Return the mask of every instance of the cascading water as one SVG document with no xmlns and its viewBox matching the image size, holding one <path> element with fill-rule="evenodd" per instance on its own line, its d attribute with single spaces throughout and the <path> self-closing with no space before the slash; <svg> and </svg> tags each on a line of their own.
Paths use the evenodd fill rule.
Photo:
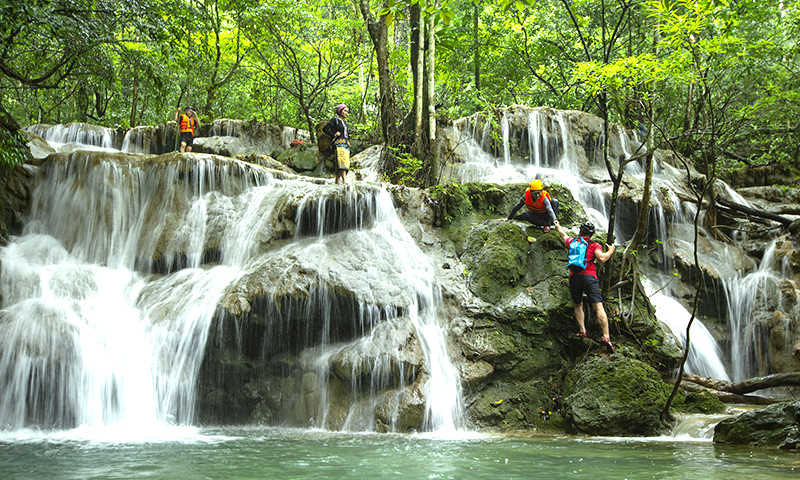
<svg viewBox="0 0 800 480">
<path fill-rule="evenodd" d="M 100 148 L 98 149 L 112 150 L 119 146 L 117 139 L 117 132 L 112 129 L 84 123 L 71 123 L 52 125 L 38 124 L 24 128 L 41 137 L 55 147 L 66 144 L 80 144 L 82 149 L 86 149 L 86 145 Z"/>
<path fill-rule="evenodd" d="M 595 138 L 593 145 L 588 145 L 570 135 L 569 123 L 580 123 L 579 119 L 573 118 L 570 112 L 555 112 L 546 115 L 543 109 L 530 109 L 528 115 L 521 115 L 512 108 L 502 114 L 503 119 L 515 117 L 524 118 L 524 131 L 528 139 L 529 158 L 501 164 L 493 157 L 485 154 L 470 156 L 471 150 L 457 149 L 464 158 L 482 164 L 484 168 L 470 166 L 468 178 L 461 177 L 458 165 L 448 172 L 457 181 L 484 181 L 502 183 L 516 182 L 525 183 L 536 177 L 546 183 L 556 183 L 566 186 L 577 200 L 583 205 L 589 220 L 601 228 L 608 224 L 608 202 L 611 192 L 608 182 L 596 180 L 608 177 L 601 155 L 603 142 L 602 130 Z M 678 191 L 675 181 L 682 173 L 670 166 L 658 164 L 654 168 L 654 182 L 651 221 L 655 220 L 660 237 L 662 265 L 667 266 L 666 246 L 668 237 L 679 248 L 691 248 L 693 205 L 680 200 L 673 192 Z M 721 378 L 728 378 L 721 356 L 720 350 L 713 338 L 699 321 L 695 320 L 692 333 L 695 344 L 690 352 L 690 369 L 696 373 Z M 666 316 L 679 322 L 670 326 L 680 342 L 685 342 L 685 325 L 689 315 L 678 303 L 661 292 L 656 299 Z M 620 157 L 625 158 L 643 149 L 641 142 L 631 138 L 621 129 L 616 127 L 609 132 L 613 135 L 611 139 L 612 158 Z M 618 212 L 615 228 L 617 236 L 623 243 L 635 229 L 635 217 L 627 218 Z M 460 145 L 470 145 L 469 136 L 477 129 L 467 120 L 455 126 L 460 132 Z M 638 161 L 626 167 L 626 175 L 643 182 L 644 170 Z M 656 192 L 661 192 L 671 202 L 672 212 L 666 214 L 661 198 Z M 501 129 L 502 135 L 515 135 L 515 122 L 509 122 L 509 127 Z M 575 151 L 583 151 L 585 159 L 581 161 Z M 511 139 L 503 137 L 503 145 L 511 145 Z M 724 258 L 724 251 L 716 254 Z M 483 172 L 483 178 L 476 172 Z"/>
<path fill-rule="evenodd" d="M 755 308 L 780 300 L 778 278 L 773 272 L 772 267 L 774 261 L 775 241 L 767 250 L 757 270 L 747 275 L 739 275 L 722 281 L 727 304 L 730 333 L 732 375 L 734 382 L 769 373 L 759 369 L 768 363 L 766 344 L 768 339 L 751 320 Z M 766 308 L 770 312 L 776 308 Z"/>
<path fill-rule="evenodd" d="M 210 132 L 211 136 L 227 136 L 236 137 L 241 136 L 241 122 L 230 119 L 215 119 L 212 124 Z"/>
<path fill-rule="evenodd" d="M 361 372 L 370 371 L 369 394 L 361 398 L 354 398 L 344 425 L 345 429 L 370 430 L 374 428 L 370 419 L 375 417 L 375 411 L 380 408 L 379 392 L 393 382 L 393 378 L 401 380 L 391 394 L 397 397 L 387 402 L 396 409 L 402 395 L 414 395 L 412 387 L 402 382 L 416 372 L 403 371 L 408 368 L 400 350 L 395 348 L 382 349 L 387 353 L 376 355 L 370 352 L 379 343 L 395 344 L 404 341 L 403 322 L 408 321 L 416 334 L 425 357 L 423 373 L 427 378 L 422 387 L 423 395 L 426 400 L 423 425 L 425 429 L 442 433 L 453 432 L 461 427 L 463 408 L 460 379 L 448 356 L 446 337 L 439 318 L 440 294 L 435 284 L 431 265 L 399 222 L 390 196 L 384 191 L 373 197 L 358 199 L 353 189 L 348 189 L 346 195 L 351 198 L 346 204 L 308 197 L 298 208 L 298 229 L 295 236 L 313 235 L 320 255 L 330 255 L 326 248 L 329 242 L 343 242 L 356 248 L 361 240 L 373 248 L 364 246 L 373 262 L 389 261 L 409 284 L 414 293 L 411 304 L 402 312 L 386 310 L 378 311 L 368 304 L 359 304 L 360 329 L 368 335 L 353 342 L 330 345 L 326 341 L 322 343 L 323 354 L 318 357 L 317 364 L 323 374 L 330 358 L 349 357 L 345 364 L 351 365 L 351 386 L 353 393 L 360 390 Z M 319 417 L 323 420 L 317 425 L 327 426 L 330 413 L 324 401 Z M 366 283 L 376 285 L 387 280 L 376 278 Z M 349 235 L 346 241 L 338 239 L 343 235 Z M 389 416 L 396 422 L 397 412 Z M 323 382 L 323 392 L 327 393 Z"/>
<path fill-rule="evenodd" d="M 705 326 L 699 320 L 695 319 L 690 330 L 690 352 L 685 367 L 686 372 L 722 380 L 729 380 L 727 371 L 722 361 L 722 352 L 714 338 Z M 686 331 L 691 315 L 681 303 L 674 299 L 655 289 L 653 283 L 649 281 L 643 281 L 644 286 L 652 304 L 655 308 L 657 318 L 666 325 L 679 342 L 682 348 L 686 348 Z"/>
<path fill-rule="evenodd" d="M 151 145 L 155 143 L 154 138 L 154 128 L 149 126 L 140 126 L 129 129 L 124 136 L 120 150 L 127 153 L 150 153 Z"/>
<path fill-rule="evenodd" d="M 316 364 L 322 381 L 319 408 L 308 413 L 315 426 L 372 430 L 376 409 L 387 405 L 374 399 L 389 382 L 395 396 L 413 396 L 412 381 L 425 398 L 425 429 L 448 431 L 460 427 L 462 409 L 459 379 L 449 359 L 437 309 L 441 302 L 429 262 L 399 224 L 388 192 L 370 187 L 348 188 L 273 178 L 260 168 L 222 158 L 195 154 L 164 162 L 160 158 L 80 152 L 54 155 L 43 164 L 24 233 L 0 251 L 2 261 L 0 318 L 7 332 L 0 341 L 0 423 L 11 430 L 25 427 L 72 428 L 80 425 L 143 428 L 197 423 L 198 380 L 209 338 L 220 318 L 236 322 L 239 330 L 246 319 L 233 320 L 220 310 L 222 305 L 246 305 L 254 278 L 261 278 L 260 290 L 291 288 L 308 299 L 269 297 L 249 302 L 248 309 L 259 310 L 265 328 L 261 350 L 266 355 L 283 345 L 303 349 L 309 364 Z M 327 391 L 331 365 L 324 360 L 349 355 L 353 370 L 366 361 L 374 364 L 351 375 L 354 399 L 344 425 L 330 421 L 333 395 Z M 375 331 L 415 332 L 424 358 L 417 373 L 402 353 L 372 353 L 377 341 L 388 341 Z M 364 282 L 352 286 L 353 299 L 331 303 L 338 295 L 330 285 L 345 276 Z M 284 216 L 294 202 L 298 205 L 293 223 Z M 366 373 L 374 386 L 360 394 Z M 344 315 L 353 327 L 336 323 Z M 397 305 L 379 305 L 390 297 Z M 343 314 L 341 305 L 355 305 Z"/>
<path fill-rule="evenodd" d="M 238 271 L 222 266 L 205 269 L 198 268 L 203 231 L 191 231 L 185 227 L 205 223 L 206 208 L 201 205 L 211 200 L 206 188 L 218 189 L 213 175 L 204 175 L 203 162 L 166 167 L 156 164 L 132 165 L 122 155 L 97 161 L 95 153 L 59 154 L 41 168 L 44 178 L 35 191 L 31 214 L 23 234 L 3 250 L 3 320 L 19 334 L 4 336 L 0 350 L 0 364 L 8 374 L 3 378 L 0 415 L 2 423 L 17 429 L 28 424 L 55 427 L 115 425 L 187 424 L 194 421 L 194 380 L 202 355 L 206 332 L 217 303 Z M 195 182 L 185 182 L 195 203 L 184 219 L 176 219 L 190 267 L 166 277 L 143 276 L 133 268 L 143 252 L 152 255 L 165 224 L 151 224 L 155 218 L 169 217 L 169 204 L 176 196 L 169 181 L 192 169 Z M 34 337 L 25 330 L 39 331 Z"/>
</svg>

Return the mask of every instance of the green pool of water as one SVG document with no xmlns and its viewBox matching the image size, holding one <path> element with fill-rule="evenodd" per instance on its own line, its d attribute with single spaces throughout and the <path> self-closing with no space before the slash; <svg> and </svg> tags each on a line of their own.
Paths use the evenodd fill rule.
<svg viewBox="0 0 800 480">
<path fill-rule="evenodd" d="M 650 439 L 623 439 L 553 436 L 484 436 L 471 433 L 455 434 L 448 438 L 430 436 L 335 433 L 318 431 L 257 428 L 192 429 L 123 436 L 116 433 L 76 431 L 51 433 L 41 432 L 0 433 L 0 479 L 342 479 L 548 479 L 569 478 L 614 479 L 796 479 L 800 470 L 800 457 L 797 453 L 737 446 L 720 446 L 704 440 L 662 438 Z"/>
</svg>

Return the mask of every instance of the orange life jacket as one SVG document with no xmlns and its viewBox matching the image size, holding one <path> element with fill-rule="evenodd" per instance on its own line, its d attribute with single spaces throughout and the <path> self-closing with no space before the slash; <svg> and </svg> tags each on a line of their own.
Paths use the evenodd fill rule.
<svg viewBox="0 0 800 480">
<path fill-rule="evenodd" d="M 195 125 L 195 120 L 185 114 L 180 114 L 180 133 L 188 132 L 193 133 Z"/>
<path fill-rule="evenodd" d="M 527 188 L 524 195 L 525 203 L 527 208 L 529 212 L 536 213 L 544 213 L 547 211 L 543 204 L 543 200 L 546 198 L 550 201 L 552 196 L 546 191 L 542 190 L 542 193 L 535 202 L 532 197 L 530 188 Z"/>
</svg>

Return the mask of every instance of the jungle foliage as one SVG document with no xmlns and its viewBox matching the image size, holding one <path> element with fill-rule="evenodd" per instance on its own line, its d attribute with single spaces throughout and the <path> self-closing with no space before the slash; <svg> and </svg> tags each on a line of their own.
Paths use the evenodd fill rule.
<svg viewBox="0 0 800 480">
<path fill-rule="evenodd" d="M 431 110 L 439 123 L 512 103 L 589 111 L 647 134 L 653 144 L 677 149 L 703 171 L 769 163 L 793 164 L 798 155 L 800 9 L 794 3 L 718 0 L 538 0 L 265 0 L 255 4 L 238 0 L 33 0 L 26 2 L 0 0 L 0 126 L 9 134 L 22 125 L 81 121 L 119 128 L 170 121 L 177 104 L 193 104 L 204 122 L 216 118 L 253 119 L 308 129 L 331 116 L 335 103 L 350 104 L 352 129 L 362 138 L 386 141 L 388 131 L 394 144 L 422 158 L 414 137 L 424 131 L 414 119 Z M 433 99 L 420 100 L 422 84 L 433 89 Z"/>
</svg>

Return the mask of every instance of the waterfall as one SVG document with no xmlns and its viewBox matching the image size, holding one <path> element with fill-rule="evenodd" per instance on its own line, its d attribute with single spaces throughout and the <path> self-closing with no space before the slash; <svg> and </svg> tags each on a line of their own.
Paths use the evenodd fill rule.
<svg viewBox="0 0 800 480">
<path fill-rule="evenodd" d="M 348 232 L 348 244 L 355 246 L 355 236 L 373 245 L 363 247 L 374 262 L 389 261 L 415 292 L 411 304 L 402 311 L 378 310 L 372 305 L 360 302 L 357 308 L 360 329 L 366 336 L 345 344 L 335 344 L 328 338 L 322 340 L 322 352 L 314 361 L 322 379 L 333 358 L 346 358 L 343 364 L 350 365 L 351 391 L 363 391 L 362 372 L 369 372 L 370 382 L 365 397 L 356 393 L 347 415 L 343 428 L 347 430 L 372 430 L 376 412 L 380 407 L 380 392 L 389 386 L 395 397 L 387 402 L 396 408 L 402 395 L 414 395 L 413 386 L 405 383 L 405 379 L 417 372 L 406 371 L 406 361 L 401 350 L 394 347 L 377 349 L 385 353 L 375 355 L 375 346 L 381 344 L 392 346 L 405 341 L 403 321 L 410 322 L 425 358 L 422 390 L 425 402 L 423 427 L 429 431 L 452 432 L 462 427 L 463 407 L 460 378 L 449 357 L 445 329 L 440 317 L 441 295 L 435 284 L 432 267 L 428 259 L 418 248 L 397 218 L 391 196 L 381 189 L 375 196 L 356 198 L 354 189 L 346 188 L 340 197 L 319 198 L 307 196 L 297 209 L 296 238 L 312 235 L 306 242 L 313 241 L 320 256 L 329 256 L 329 242 L 339 242 L 339 237 Z M 327 428 L 331 405 L 322 400 L 322 409 L 318 414 L 318 426 Z M 327 383 L 320 382 L 323 399 L 329 396 Z M 399 412 L 389 414 L 394 429 Z M 386 280 L 377 278 L 367 283 L 375 285 Z M 393 379 L 400 379 L 400 383 L 393 385 Z"/>
<path fill-rule="evenodd" d="M 768 333 L 761 330 L 756 322 L 752 321 L 756 307 L 764 307 L 768 311 L 783 308 L 779 305 L 769 308 L 776 300 L 780 302 L 781 296 L 779 292 L 778 277 L 772 272 L 776 242 L 774 240 L 767 250 L 758 268 L 747 275 L 738 274 L 734 278 L 723 279 L 722 283 L 726 299 L 730 336 L 732 372 L 733 381 L 741 381 L 756 376 L 762 376 L 769 373 L 763 368 L 770 363 L 766 355 L 768 338 Z"/>
<path fill-rule="evenodd" d="M 690 329 L 690 352 L 685 367 L 686 372 L 722 380 L 730 380 L 721 359 L 722 353 L 716 341 L 702 322 L 695 318 Z M 677 338 L 682 348 L 686 349 L 686 331 L 691 315 L 682 304 L 666 295 L 661 291 L 656 291 L 652 282 L 644 280 L 643 284 L 652 304 L 655 308 L 658 320 L 667 326 L 668 330 Z"/>
<path fill-rule="evenodd" d="M 183 424 L 194 422 L 196 376 L 202 358 L 205 339 L 219 299 L 240 272 L 227 266 L 200 267 L 205 230 L 190 227 L 208 222 L 208 210 L 213 208 L 216 190 L 233 188 L 228 179 L 218 181 L 208 160 L 167 166 L 135 161 L 123 155 L 97 158 L 99 154 L 80 152 L 55 156 L 42 167 L 44 178 L 34 192 L 31 213 L 23 234 L 2 250 L 2 319 L 10 333 L 0 340 L 0 364 L 6 374 L 0 381 L 0 422 L 15 429 L 30 425 L 61 428 L 77 426 Z M 179 177 L 186 179 L 184 192 L 193 202 L 183 219 L 176 219 L 173 241 L 165 245 L 157 245 L 171 203 L 177 196 L 171 181 Z M 183 249 L 184 269 L 165 277 L 147 275 L 148 268 L 137 270 L 143 251 L 153 257 L 157 247 L 166 259 Z M 251 182 L 252 177 L 239 176 L 241 189 Z"/>
<path fill-rule="evenodd" d="M 398 221 L 389 192 L 365 185 L 343 187 L 296 180 L 276 180 L 259 167 L 220 157 L 198 154 L 172 159 L 79 151 L 53 155 L 43 163 L 23 233 L 0 251 L 1 320 L 7 332 L 0 340 L 0 420 L 4 428 L 73 428 L 78 426 L 151 429 L 166 425 L 195 425 L 198 419 L 198 383 L 210 338 L 227 334 L 226 323 L 241 337 L 246 330 L 261 332 L 246 343 L 255 345 L 254 360 L 267 361 L 295 351 L 308 372 L 316 371 L 318 401 L 309 413 L 308 426 L 373 431 L 379 409 L 390 431 L 401 424 L 402 407 L 419 394 L 424 400 L 424 429 L 447 432 L 460 428 L 463 409 L 459 377 L 449 358 L 439 291 L 431 264 Z M 352 396 L 344 422 L 337 422 L 344 398 L 329 385 L 334 368 L 350 365 L 350 372 L 335 372 L 350 381 Z M 417 363 L 411 350 L 400 348 L 411 339 L 418 343 L 422 361 Z M 232 318 L 232 307 L 255 313 Z M 248 300 L 255 288 L 261 295 Z"/>
<path fill-rule="evenodd" d="M 127 153 L 150 153 L 151 146 L 154 142 L 154 128 L 149 126 L 140 126 L 129 129 L 124 136 L 120 150 Z"/>
<path fill-rule="evenodd" d="M 465 163 L 451 167 L 446 173 L 458 182 L 479 181 L 502 183 L 526 183 L 535 178 L 542 179 L 545 185 L 556 183 L 568 188 L 574 198 L 582 204 L 589 220 L 602 232 L 608 224 L 611 189 L 610 181 L 597 180 L 609 177 L 602 160 L 603 132 L 598 125 L 596 134 L 590 135 L 584 140 L 571 133 L 571 124 L 581 123 L 574 112 L 557 111 L 541 108 L 529 109 L 528 115 L 516 115 L 527 122 L 524 129 L 509 120 L 513 118 L 508 111 L 501 115 L 509 124 L 499 129 L 504 147 L 514 143 L 506 136 L 516 135 L 515 127 L 527 135 L 528 163 L 507 163 L 503 160 L 510 157 L 512 153 L 504 153 L 502 158 L 496 158 L 485 151 L 477 152 L 473 149 L 457 148 L 456 152 L 465 159 Z M 657 162 L 654 168 L 651 220 L 654 224 L 652 230 L 656 231 L 660 262 L 665 270 L 671 267 L 667 259 L 674 249 L 691 250 L 691 236 L 695 207 L 689 202 L 682 201 L 676 192 L 682 190 L 675 180 L 682 178 L 683 173 L 670 165 Z M 728 378 L 721 351 L 713 337 L 700 320 L 695 319 L 691 333 L 692 346 L 688 363 L 691 371 L 719 378 Z M 685 344 L 685 328 L 690 314 L 666 290 L 652 296 L 651 301 L 660 305 L 659 318 L 666 322 L 678 341 Z M 611 159 L 628 158 L 640 148 L 641 142 L 622 128 L 615 127 L 610 130 L 609 155 Z M 623 242 L 635 229 L 636 217 L 621 215 L 618 210 L 615 228 L 618 238 Z M 702 258 L 732 276 L 734 271 L 726 260 L 727 248 L 719 248 Z M 476 137 L 470 144 L 470 135 L 475 135 L 474 120 L 457 123 L 460 145 L 480 145 Z M 643 182 L 644 170 L 640 162 L 633 162 L 625 168 L 625 176 L 634 181 Z M 487 135 L 488 124 L 481 133 L 484 139 Z M 582 160 L 578 154 L 582 149 L 585 154 Z M 671 207 L 669 213 L 664 211 L 667 206 Z M 515 106 L 507 110 L 520 108 Z"/>
<path fill-rule="evenodd" d="M 545 156 L 547 150 L 547 139 L 542 137 L 542 131 L 540 124 L 542 114 L 538 111 L 531 111 L 529 115 L 527 136 L 528 140 L 529 162 L 533 167 L 537 169 L 541 167 L 543 163 L 547 165 L 547 160 Z"/>
<path fill-rule="evenodd" d="M 510 148 L 509 141 L 510 143 L 510 133 L 508 116 L 505 111 L 501 116 L 500 128 L 502 137 L 503 159 L 503 163 L 509 164 L 511 159 Z"/>
<path fill-rule="evenodd" d="M 212 123 L 210 134 L 212 136 L 225 136 L 240 137 L 241 135 L 242 126 L 241 121 L 230 119 L 215 119 Z"/>
<path fill-rule="evenodd" d="M 88 146 L 97 147 L 101 149 L 112 150 L 120 144 L 116 142 L 117 136 L 117 132 L 112 129 L 89 124 L 75 122 L 77 123 L 51 125 L 39 124 L 25 127 L 25 129 L 41 137 L 56 148 L 65 144 L 80 144 L 84 149 Z"/>
</svg>

